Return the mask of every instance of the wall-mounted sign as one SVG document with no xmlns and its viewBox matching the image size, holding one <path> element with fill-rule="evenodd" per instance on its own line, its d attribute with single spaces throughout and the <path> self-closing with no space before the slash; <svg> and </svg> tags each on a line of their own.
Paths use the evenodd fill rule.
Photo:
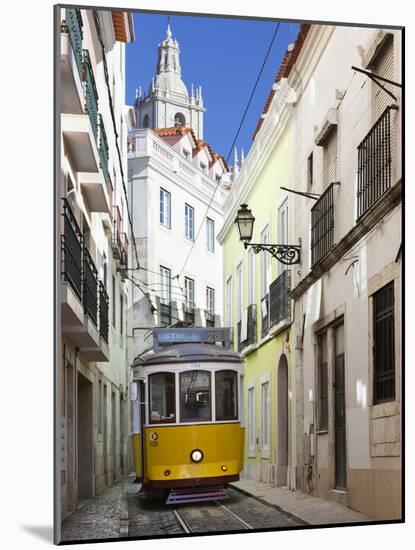
<svg viewBox="0 0 415 550">
<path fill-rule="evenodd" d="M 230 349 L 230 328 L 161 328 L 153 330 L 153 347 L 156 352 L 160 346 L 182 343 L 210 343 L 214 344 L 218 342 L 222 343 L 226 349 Z"/>
</svg>

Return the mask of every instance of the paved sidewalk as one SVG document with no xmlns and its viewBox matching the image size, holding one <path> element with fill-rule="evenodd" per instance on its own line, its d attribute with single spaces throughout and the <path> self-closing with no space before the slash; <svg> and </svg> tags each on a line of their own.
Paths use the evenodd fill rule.
<svg viewBox="0 0 415 550">
<path fill-rule="evenodd" d="M 300 491 L 291 491 L 285 488 L 277 487 L 271 487 L 270 485 L 246 478 L 241 478 L 240 481 L 230 484 L 242 492 L 253 496 L 263 501 L 273 505 L 282 511 L 287 513 L 311 525 L 318 525 L 376 521 L 376 520 L 335 502 L 326 500 L 308 495 Z"/>
<path fill-rule="evenodd" d="M 132 491 L 137 491 L 137 485 L 131 483 L 135 476 L 129 477 L 118 482 L 106 490 L 99 496 L 94 497 L 84 502 L 67 518 L 62 522 L 61 535 L 62 541 L 75 541 L 124 537 L 128 535 L 128 515 L 127 494 Z"/>
</svg>

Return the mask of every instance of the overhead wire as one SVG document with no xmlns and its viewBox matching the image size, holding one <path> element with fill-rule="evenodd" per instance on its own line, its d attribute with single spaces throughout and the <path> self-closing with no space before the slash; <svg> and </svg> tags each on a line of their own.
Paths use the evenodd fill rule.
<svg viewBox="0 0 415 550">
<path fill-rule="evenodd" d="M 243 115 L 239 126 L 226 159 L 226 164 L 227 164 L 231 155 L 245 119 L 257 87 L 261 77 L 280 26 L 280 21 L 278 23 L 271 40 L 266 54 L 252 91 Z M 225 171 L 226 165 L 224 165 L 221 175 L 217 182 L 205 213 L 199 227 L 194 240 L 183 265 L 179 273 L 181 275 L 190 257 L 202 228 L 215 196 L 222 179 L 223 174 Z"/>
</svg>

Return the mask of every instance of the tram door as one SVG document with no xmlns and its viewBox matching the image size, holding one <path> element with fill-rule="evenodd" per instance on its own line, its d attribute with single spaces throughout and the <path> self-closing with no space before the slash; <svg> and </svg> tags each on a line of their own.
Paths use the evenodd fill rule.
<svg viewBox="0 0 415 550">
<path fill-rule="evenodd" d="M 143 427 L 144 421 L 144 402 L 143 381 L 132 383 L 135 388 L 134 395 L 131 405 L 131 428 L 133 444 L 134 458 L 136 477 L 136 481 L 142 481 L 144 468 L 143 467 L 143 441 L 144 431 Z"/>
</svg>

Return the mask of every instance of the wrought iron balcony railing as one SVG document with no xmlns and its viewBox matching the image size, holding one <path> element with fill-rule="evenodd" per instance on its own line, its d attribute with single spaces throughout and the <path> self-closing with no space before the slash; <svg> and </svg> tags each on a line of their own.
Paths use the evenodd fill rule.
<svg viewBox="0 0 415 550">
<path fill-rule="evenodd" d="M 100 280 L 99 285 L 99 330 L 100 334 L 107 344 L 108 343 L 109 325 L 109 298 L 105 288 L 102 282 Z"/>
<path fill-rule="evenodd" d="M 64 199 L 63 206 L 63 216 L 64 220 L 63 227 L 63 234 L 61 237 L 62 261 L 62 278 L 69 283 L 71 287 L 80 300 L 82 300 L 82 235 L 78 224 L 67 199 Z"/>
<path fill-rule="evenodd" d="M 85 110 L 89 116 L 95 139 L 97 142 L 98 128 L 98 95 L 95 83 L 92 66 L 88 50 L 82 49 L 82 77 L 85 99 Z"/>
<path fill-rule="evenodd" d="M 243 322 L 239 321 L 237 326 L 238 342 L 238 352 L 250 345 L 256 343 L 257 339 L 257 308 L 256 304 L 251 304 L 247 310 L 247 328 L 246 339 L 241 342 L 241 333 L 242 323 Z"/>
<path fill-rule="evenodd" d="M 84 247 L 83 252 L 83 299 L 84 311 L 94 323 L 97 327 L 98 305 L 98 285 L 97 270 L 88 249 Z"/>
<path fill-rule="evenodd" d="M 392 164 L 392 159 L 393 127 L 391 119 L 391 114 L 397 107 L 393 105 L 387 107 L 358 147 L 358 159 L 357 208 L 357 217 L 358 219 L 366 213 L 381 197 L 391 186 Z"/>
<path fill-rule="evenodd" d="M 120 236 L 121 250 L 120 264 L 126 268 L 128 267 L 128 243 L 129 243 L 127 235 L 124 231 Z"/>
<path fill-rule="evenodd" d="M 215 319 L 214 312 L 206 310 L 205 313 L 206 323 L 206 327 L 214 327 L 215 325 Z"/>
<path fill-rule="evenodd" d="M 161 300 L 159 305 L 160 313 L 160 325 L 163 327 L 169 327 L 172 323 L 171 301 L 165 301 Z"/>
<path fill-rule="evenodd" d="M 290 286 L 290 270 L 285 270 L 270 284 L 270 328 L 281 322 L 290 318 L 290 300 L 289 296 Z"/>
<path fill-rule="evenodd" d="M 195 318 L 195 310 L 193 306 L 185 304 L 184 315 L 184 320 L 193 324 L 194 324 Z"/>
<path fill-rule="evenodd" d="M 338 182 L 331 183 L 320 197 L 311 210 L 311 265 L 313 266 L 325 256 L 331 249 L 334 245 L 335 241 L 335 212 L 334 189 Z"/>
<path fill-rule="evenodd" d="M 122 219 L 120 210 L 118 206 L 113 206 L 113 229 L 112 240 L 111 242 L 112 246 L 113 254 L 116 259 L 121 259 L 122 244 L 121 237 Z"/>
<path fill-rule="evenodd" d="M 270 309 L 269 304 L 269 294 L 266 295 L 266 296 L 261 299 L 261 316 L 262 320 L 261 327 L 261 337 L 263 338 L 268 334 L 269 330 L 269 321 L 270 317 L 269 312 Z"/>
<path fill-rule="evenodd" d="M 81 13 L 79 9 L 66 8 L 65 22 L 65 26 L 68 32 L 77 67 L 80 76 L 82 72 L 82 38 L 83 40 L 82 26 L 83 26 Z"/>
<path fill-rule="evenodd" d="M 103 173 L 107 187 L 108 189 L 110 185 L 110 177 L 108 168 L 109 152 L 108 143 L 102 116 L 101 114 L 98 114 L 98 146 L 100 162 L 100 167 Z"/>
</svg>

